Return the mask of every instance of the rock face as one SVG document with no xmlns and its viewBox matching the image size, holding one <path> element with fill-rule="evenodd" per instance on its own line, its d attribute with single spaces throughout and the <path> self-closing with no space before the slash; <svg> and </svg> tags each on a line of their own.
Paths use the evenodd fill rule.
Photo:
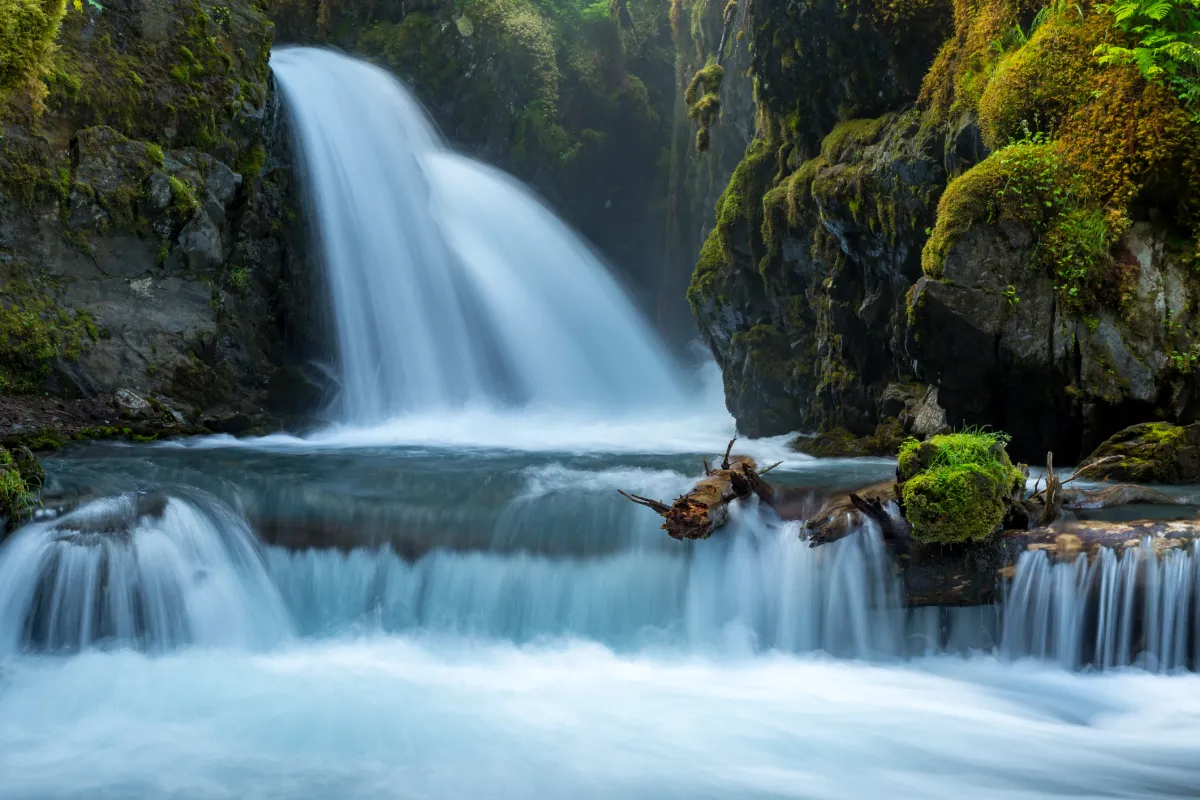
<svg viewBox="0 0 1200 800">
<path fill-rule="evenodd" d="M 1114 480 L 1126 482 L 1200 483 L 1200 422 L 1183 427 L 1164 423 L 1143 423 L 1122 430 L 1105 441 L 1086 460 L 1080 472 L 1081 476 L 1090 480 Z"/>
<path fill-rule="evenodd" d="M 305 287 L 307 270 L 295 247 L 286 132 L 275 123 L 267 64 L 273 27 L 257 3 L 180 0 L 115 0 L 98 7 L 69 8 L 56 35 L 57 50 L 46 68 L 28 77 L 45 89 L 11 93 L 0 115 L 0 275 L 0 334 L 7 348 L 0 358 L 0 392 L 49 394 L 65 399 L 100 398 L 97 415 L 145 417 L 129 398 L 161 397 L 196 415 L 208 409 L 259 409 L 268 399 L 266 388 L 273 370 L 301 356 L 309 338 L 288 334 L 308 314 L 289 287 Z"/>
<path fill-rule="evenodd" d="M 1174 96 L 1127 65 L 1101 65 L 1092 52 L 1112 35 L 1112 18 L 1101 12 L 1053 17 L 1011 42 L 999 34 L 1029 23 L 1016 3 L 986 0 L 951 17 L 948 3 L 905 4 L 815 2 L 754 5 L 752 75 L 758 83 L 755 136 L 717 205 L 715 227 L 700 254 L 688 295 L 701 332 L 724 372 L 727 404 L 745 435 L 769 435 L 795 430 L 869 436 L 891 416 L 898 387 L 918 385 L 937 391 L 927 428 L 987 426 L 1012 432 L 1014 456 L 1074 461 L 1118 429 L 1149 418 L 1188 423 L 1198 418 L 1196 370 L 1200 348 L 1200 282 L 1193 277 L 1200 220 L 1200 127 Z"/>
</svg>

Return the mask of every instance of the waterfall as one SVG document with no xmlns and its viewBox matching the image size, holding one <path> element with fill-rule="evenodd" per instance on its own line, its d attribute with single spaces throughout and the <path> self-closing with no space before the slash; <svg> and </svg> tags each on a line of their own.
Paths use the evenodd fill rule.
<svg viewBox="0 0 1200 800">
<path fill-rule="evenodd" d="M 773 649 L 795 652 L 823 651 L 850 658 L 903 655 L 905 614 L 890 559 L 877 530 L 868 530 L 833 545 L 813 549 L 799 537 L 798 523 L 774 525 L 754 507 L 738 509 L 720 536 L 697 544 L 654 549 L 633 546 L 599 557 L 572 559 L 517 552 L 437 550 L 410 563 L 390 551 L 267 550 L 268 567 L 303 634 L 326 635 L 358 626 L 393 632 L 421 629 L 526 642 L 546 637 L 583 637 L 621 648 L 668 644 L 692 649 L 745 652 Z"/>
<path fill-rule="evenodd" d="M 398 416 L 465 406 L 541 408 L 617 413 L 630 408 L 679 405 L 684 398 L 678 369 L 657 337 L 587 245 L 512 177 L 449 150 L 406 88 L 381 69 L 330 51 L 307 48 L 278 49 L 270 59 L 297 141 L 307 195 L 325 265 L 335 318 L 343 383 L 341 401 L 344 421 L 356 424 L 378 423 Z"/>
<path fill-rule="evenodd" d="M 92 501 L 60 519 L 33 523 L 19 530 L 0 547 L 0 658 L 22 650 L 72 651 L 95 645 L 112 644 L 161 651 L 187 643 L 255 648 L 273 644 L 290 636 L 291 626 L 278 594 L 264 570 L 256 542 L 244 520 L 223 505 L 156 494 L 126 495 Z"/>
<path fill-rule="evenodd" d="M 1154 671 L 1172 671 L 1200 665 L 1200 619 L 1197 603 L 1200 584 L 1200 546 L 1157 553 L 1152 539 L 1146 538 L 1140 547 L 1129 548 L 1119 557 L 1110 549 L 1101 550 L 1090 563 L 1083 553 L 1071 562 L 1052 564 L 1044 552 L 1026 552 L 1021 556 L 1006 599 L 1002 650 L 1009 657 L 1029 656 L 1054 660 L 1071 669 L 1084 667 L 1105 668 L 1138 665 Z"/>
</svg>

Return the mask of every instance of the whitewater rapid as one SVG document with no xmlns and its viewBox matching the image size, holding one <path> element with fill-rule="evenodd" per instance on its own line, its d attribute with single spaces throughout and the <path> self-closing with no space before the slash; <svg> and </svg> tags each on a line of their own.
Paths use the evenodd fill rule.
<svg viewBox="0 0 1200 800">
<path fill-rule="evenodd" d="M 63 661 L 29 660 L 4 668 L 0 703 L 0 797 L 27 800 L 62 798 L 396 798 L 782 798 L 900 798 L 1193 797 L 1200 782 L 1200 677 L 1164 678 L 1138 672 L 1085 676 L 1031 663 L 1007 664 L 990 659 L 930 658 L 904 666 L 776 655 L 724 661 L 671 654 L 620 656 L 598 644 L 575 641 L 535 646 L 417 637 L 373 637 L 300 644 L 271 654 L 195 649 L 153 659 L 133 652 L 94 652 Z"/>
</svg>

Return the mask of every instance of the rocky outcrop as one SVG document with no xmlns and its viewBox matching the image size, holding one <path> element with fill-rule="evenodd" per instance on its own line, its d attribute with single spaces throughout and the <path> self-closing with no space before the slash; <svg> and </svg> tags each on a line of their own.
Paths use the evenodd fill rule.
<svg viewBox="0 0 1200 800">
<path fill-rule="evenodd" d="M 300 324 L 292 287 L 305 285 L 307 269 L 296 251 L 286 135 L 276 124 L 267 66 L 273 27 L 256 3 L 197 0 L 116 0 L 67 10 L 51 62 L 29 77 L 44 86 L 10 94 L 0 117 L 4 136 L 0 151 L 0 331 L 6 349 L 0 357 L 0 390 L 13 397 L 31 393 L 59 398 L 74 430 L 84 421 L 103 426 L 129 411 L 128 397 L 158 397 L 196 420 L 211 413 L 262 412 L 271 373 L 299 356 L 306 337 L 288 336 L 288 327 Z M 54 413 L 8 401 L 0 409 L 9 434 L 53 424 Z"/>
<path fill-rule="evenodd" d="M 1044 13 L 1032 24 L 1021 4 L 989 0 L 958 11 L 950 25 L 948 4 L 788 3 L 755 6 L 752 74 L 758 82 L 757 132 L 717 206 L 716 225 L 700 254 L 688 295 L 704 336 L 724 372 L 727 403 L 744 434 L 763 435 L 798 430 L 868 436 L 893 413 L 884 410 L 890 386 L 931 385 L 946 416 L 934 427 L 989 426 L 1011 432 L 1017 457 L 1040 458 L 1049 450 L 1072 462 L 1118 429 L 1148 418 L 1188 423 L 1200 415 L 1195 399 L 1199 285 L 1193 276 L 1200 208 L 1200 126 L 1169 91 L 1128 64 L 1100 63 L 1095 48 L 1118 35 L 1107 12 Z"/>
</svg>

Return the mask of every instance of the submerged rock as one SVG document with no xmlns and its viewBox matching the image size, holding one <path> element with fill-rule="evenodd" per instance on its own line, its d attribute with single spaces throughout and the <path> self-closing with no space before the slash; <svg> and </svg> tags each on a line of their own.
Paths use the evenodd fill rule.
<svg viewBox="0 0 1200 800">
<path fill-rule="evenodd" d="M 1100 445 L 1086 460 L 1080 471 L 1082 477 L 1092 480 L 1109 479 L 1134 482 L 1175 483 L 1200 483 L 1200 423 L 1184 426 L 1156 422 L 1134 425 L 1119 432 Z"/>
</svg>

